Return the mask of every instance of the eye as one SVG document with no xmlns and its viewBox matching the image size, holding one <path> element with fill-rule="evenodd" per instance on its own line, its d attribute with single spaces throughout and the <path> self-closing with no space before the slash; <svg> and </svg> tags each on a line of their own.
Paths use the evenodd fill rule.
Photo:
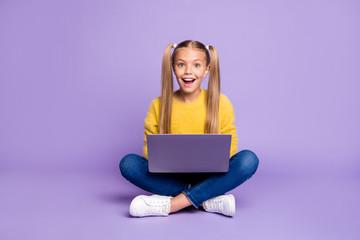
<svg viewBox="0 0 360 240">
<path fill-rule="evenodd" d="M 180 63 L 176 65 L 179 67 L 183 67 L 184 65 L 184 63 Z"/>
<path fill-rule="evenodd" d="M 198 68 L 199 66 L 200 68 L 200 64 L 194 64 L 194 67 Z"/>
</svg>

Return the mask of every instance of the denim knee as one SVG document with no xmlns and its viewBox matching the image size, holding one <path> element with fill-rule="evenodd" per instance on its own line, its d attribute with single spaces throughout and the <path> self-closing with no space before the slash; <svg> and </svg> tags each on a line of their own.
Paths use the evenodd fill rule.
<svg viewBox="0 0 360 240">
<path fill-rule="evenodd" d="M 259 160 L 255 153 L 249 150 L 243 150 L 239 152 L 232 157 L 234 161 L 235 159 L 238 161 L 235 161 L 237 171 L 239 171 L 239 175 L 248 175 L 247 179 L 248 178 L 249 178 L 255 173 L 257 169 L 259 164 Z"/>
<path fill-rule="evenodd" d="M 121 173 L 123 177 L 127 179 L 135 174 L 132 174 L 138 165 L 138 163 L 137 159 L 141 156 L 139 156 L 135 154 L 126 154 L 121 160 L 119 164 L 119 168 Z"/>
</svg>

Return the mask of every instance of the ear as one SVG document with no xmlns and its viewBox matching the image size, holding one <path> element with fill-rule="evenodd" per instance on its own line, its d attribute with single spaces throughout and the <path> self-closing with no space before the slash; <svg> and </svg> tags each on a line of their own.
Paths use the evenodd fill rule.
<svg viewBox="0 0 360 240">
<path fill-rule="evenodd" d="M 206 68 L 205 74 L 204 75 L 204 79 L 206 77 L 210 70 L 210 66 L 209 64 Z"/>
</svg>

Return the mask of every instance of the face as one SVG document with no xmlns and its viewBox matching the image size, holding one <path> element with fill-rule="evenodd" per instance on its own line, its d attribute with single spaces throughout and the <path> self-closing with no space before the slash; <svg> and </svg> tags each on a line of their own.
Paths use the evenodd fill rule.
<svg viewBox="0 0 360 240">
<path fill-rule="evenodd" d="M 198 94 L 201 92 L 200 87 L 202 81 L 204 77 L 208 74 L 209 68 L 206 64 L 206 57 L 205 53 L 200 50 L 195 49 L 186 47 L 187 48 L 182 48 L 178 49 L 175 58 L 173 67 L 176 78 L 180 88 L 180 93 L 187 95 Z"/>
</svg>

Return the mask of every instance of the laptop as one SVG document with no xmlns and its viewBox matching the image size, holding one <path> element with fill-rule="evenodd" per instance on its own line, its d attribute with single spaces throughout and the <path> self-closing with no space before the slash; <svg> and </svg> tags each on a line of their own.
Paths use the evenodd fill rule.
<svg viewBox="0 0 360 240">
<path fill-rule="evenodd" d="M 149 172 L 156 173 L 175 173 L 218 172 L 227 172 L 229 167 L 229 163 L 231 140 L 231 134 L 148 134 L 147 138 L 148 158 Z"/>
</svg>

